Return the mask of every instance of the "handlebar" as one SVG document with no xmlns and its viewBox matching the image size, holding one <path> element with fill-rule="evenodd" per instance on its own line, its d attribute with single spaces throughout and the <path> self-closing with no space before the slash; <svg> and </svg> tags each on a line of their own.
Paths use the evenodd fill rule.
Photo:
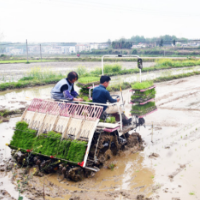
<svg viewBox="0 0 200 200">
<path fill-rule="evenodd" d="M 117 99 L 121 97 L 118 95 L 111 95 L 111 96 L 113 99 Z"/>
</svg>

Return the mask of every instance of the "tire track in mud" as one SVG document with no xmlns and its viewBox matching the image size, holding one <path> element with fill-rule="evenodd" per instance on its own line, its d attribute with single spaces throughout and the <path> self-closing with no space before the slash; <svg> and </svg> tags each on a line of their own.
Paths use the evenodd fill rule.
<svg viewBox="0 0 200 200">
<path fill-rule="evenodd" d="M 171 110 L 180 111 L 200 111 L 200 109 L 186 108 L 179 108 L 165 107 L 160 107 L 159 109 Z"/>
<path fill-rule="evenodd" d="M 172 133 L 169 135 L 167 135 L 167 137 L 161 139 L 164 139 L 165 146 L 170 146 L 170 147 L 175 145 L 179 141 L 184 139 L 188 139 L 192 137 L 194 137 L 194 133 L 197 133 L 197 130 L 200 130 L 200 126 L 196 127 L 193 127 L 198 124 L 199 120 L 197 122 L 196 120 L 193 124 L 187 125 L 186 125 L 177 131 Z M 190 131 L 190 135 L 187 136 L 187 133 L 184 138 L 182 135 L 180 138 L 180 134 L 183 134 L 183 132 L 188 131 L 191 129 L 192 128 L 194 129 Z M 154 145 L 158 145 L 159 141 L 160 143 L 160 138 L 159 140 L 153 142 L 155 143 L 151 144 L 154 146 Z M 198 137 L 197 138 L 197 139 L 200 138 L 200 136 Z M 171 143 L 170 140 L 173 140 Z M 166 143 L 169 142 L 168 144 Z M 167 140 L 169 141 L 166 141 Z"/>
<path fill-rule="evenodd" d="M 185 98 L 189 96 L 194 95 L 198 93 L 200 93 L 200 89 L 199 87 L 199 91 L 193 92 L 188 94 L 188 93 L 181 96 L 176 97 L 167 101 L 168 102 L 164 102 L 162 103 L 157 105 L 158 107 L 168 103 L 170 103 L 174 101 L 178 101 L 177 100 Z M 169 95 L 164 95 L 167 97 L 169 97 Z M 164 98 L 163 96 L 162 100 Z"/>
</svg>

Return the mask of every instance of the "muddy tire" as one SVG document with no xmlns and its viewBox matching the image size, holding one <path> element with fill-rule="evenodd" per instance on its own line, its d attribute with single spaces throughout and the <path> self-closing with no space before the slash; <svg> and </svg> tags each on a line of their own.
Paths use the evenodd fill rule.
<svg viewBox="0 0 200 200">
<path fill-rule="evenodd" d="M 131 148 L 137 145 L 141 145 L 142 143 L 142 139 L 140 134 L 135 132 L 136 133 L 134 133 L 130 135 L 129 136 L 127 139 L 127 147 Z"/>
<path fill-rule="evenodd" d="M 68 172 L 68 176 L 67 174 L 68 177 L 66 177 L 73 181 L 78 182 L 76 181 L 81 181 L 82 180 L 84 176 L 83 169 L 79 167 L 75 167 L 71 168 Z"/>
</svg>

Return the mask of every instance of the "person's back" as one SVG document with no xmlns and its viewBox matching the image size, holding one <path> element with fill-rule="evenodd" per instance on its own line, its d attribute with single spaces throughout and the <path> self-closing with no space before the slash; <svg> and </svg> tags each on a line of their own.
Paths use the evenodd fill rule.
<svg viewBox="0 0 200 200">
<path fill-rule="evenodd" d="M 93 100 L 93 102 L 98 103 L 106 104 L 108 100 L 110 103 L 114 103 L 120 100 L 113 99 L 110 95 L 109 91 L 106 90 L 106 87 L 108 87 L 110 79 L 110 77 L 106 76 L 102 76 L 100 80 L 100 84 L 101 83 L 98 87 L 94 88 L 92 96 Z M 107 107 L 108 106 L 104 106 L 104 111 Z"/>
<path fill-rule="evenodd" d="M 106 104 L 107 100 L 108 101 L 112 103 L 116 102 L 116 100 L 111 98 L 109 93 L 103 85 L 99 85 L 98 87 L 94 88 L 93 93 L 93 102 Z"/>
<path fill-rule="evenodd" d="M 106 89 L 108 87 L 109 83 L 110 79 L 111 80 L 109 76 L 101 76 L 100 80 L 100 84 L 98 87 L 94 88 L 92 98 L 93 98 L 93 102 L 98 103 L 106 104 L 108 100 L 111 103 L 115 103 L 120 101 L 120 99 L 113 99 L 110 94 Z M 113 105 L 108 107 L 107 106 L 103 106 L 103 111 L 104 111 L 101 116 L 101 119 L 106 120 L 103 118 L 107 115 L 105 114 L 111 114 L 118 113 L 120 112 L 122 117 L 122 121 L 123 125 L 126 125 L 131 124 L 132 118 L 128 119 L 124 114 L 121 109 L 120 107 L 119 109 L 117 105 Z"/>
</svg>

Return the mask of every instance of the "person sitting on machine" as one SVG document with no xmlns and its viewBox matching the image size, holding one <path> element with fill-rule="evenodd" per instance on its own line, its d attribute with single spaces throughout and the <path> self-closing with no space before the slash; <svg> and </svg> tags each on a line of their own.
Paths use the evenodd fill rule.
<svg viewBox="0 0 200 200">
<path fill-rule="evenodd" d="M 55 99 L 56 100 L 60 100 L 77 101 L 82 101 L 82 99 L 80 98 L 76 98 L 78 97 L 78 93 L 74 90 L 74 81 L 75 83 L 78 79 L 78 74 L 75 72 L 73 71 L 68 74 L 67 78 L 65 78 L 61 80 L 55 85 L 51 91 L 51 98 Z"/>
<path fill-rule="evenodd" d="M 112 79 L 108 76 L 101 76 L 100 80 L 100 84 L 98 87 L 94 88 L 92 98 L 93 98 L 93 102 L 98 103 L 106 104 L 108 100 L 111 103 L 115 103 L 120 101 L 120 99 L 119 98 L 115 99 L 112 98 L 110 94 L 106 89 L 109 85 L 109 81 Z M 103 110 L 104 111 L 101 117 L 103 119 L 105 119 L 105 116 L 108 114 L 115 114 L 121 112 L 122 116 L 122 121 L 123 125 L 127 125 L 131 124 L 132 120 L 132 118 L 128 119 L 123 112 L 121 108 L 120 107 L 118 111 L 118 106 L 116 105 L 112 105 L 114 106 L 102 106 L 104 107 Z"/>
</svg>

